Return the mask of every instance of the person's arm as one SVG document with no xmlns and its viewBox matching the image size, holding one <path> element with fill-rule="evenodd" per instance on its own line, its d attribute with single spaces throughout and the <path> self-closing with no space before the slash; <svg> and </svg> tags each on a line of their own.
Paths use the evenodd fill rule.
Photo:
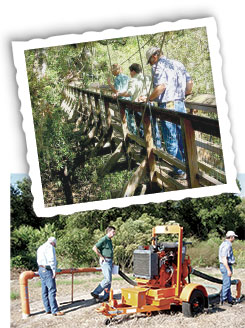
<svg viewBox="0 0 245 328">
<path fill-rule="evenodd" d="M 186 96 L 190 94 L 191 94 L 193 86 L 193 80 L 189 80 L 188 82 L 187 80 L 185 94 Z"/>
<path fill-rule="evenodd" d="M 221 258 L 222 260 L 223 265 L 224 265 L 227 270 L 228 276 L 231 277 L 232 275 L 232 273 L 228 264 L 227 257 L 225 256 Z"/>
<path fill-rule="evenodd" d="M 153 101 L 163 93 L 166 88 L 165 84 L 161 84 L 157 86 L 156 86 L 151 94 L 148 98 L 148 101 L 151 101 L 149 102 Z"/>
<path fill-rule="evenodd" d="M 92 248 L 95 253 L 103 260 L 105 260 L 101 253 L 100 252 L 96 245 L 94 245 L 93 248 Z"/>
<path fill-rule="evenodd" d="M 113 92 L 116 93 L 118 92 L 115 88 L 113 84 L 111 82 L 110 78 L 107 79 L 108 84 Z"/>
<path fill-rule="evenodd" d="M 50 247 L 49 246 L 46 254 L 46 256 L 48 263 L 48 264 L 51 268 L 53 274 L 53 278 L 57 277 L 56 276 L 56 254 L 55 249 L 51 244 Z"/>
<path fill-rule="evenodd" d="M 132 95 L 130 94 L 126 91 L 125 92 L 119 93 L 117 93 L 117 96 L 120 97 L 129 97 Z"/>
<path fill-rule="evenodd" d="M 127 90 L 125 90 L 121 92 L 117 93 L 117 96 L 120 97 L 132 97 L 132 96 L 135 91 L 136 84 L 135 83 L 135 79 L 131 78 L 128 83 L 128 87 Z"/>
</svg>

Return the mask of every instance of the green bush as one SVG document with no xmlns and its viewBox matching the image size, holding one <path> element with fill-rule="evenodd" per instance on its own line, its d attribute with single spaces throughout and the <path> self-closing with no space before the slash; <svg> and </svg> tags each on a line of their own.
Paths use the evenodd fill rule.
<svg viewBox="0 0 245 328">
<path fill-rule="evenodd" d="M 36 252 L 39 246 L 45 242 L 50 236 L 56 236 L 55 231 L 54 224 L 46 224 L 45 226 L 39 229 L 34 228 L 30 226 L 23 225 L 18 228 L 14 229 L 11 235 L 11 267 L 16 267 L 27 268 L 33 270 L 37 270 L 36 256 Z"/>
<path fill-rule="evenodd" d="M 60 238 L 57 243 L 57 257 L 59 260 L 59 267 L 63 266 L 66 267 L 73 267 L 92 266 L 94 263 L 94 255 L 92 249 L 93 243 L 93 239 L 90 232 L 88 228 L 83 228 L 81 229 L 77 228 L 65 230 Z"/>
<path fill-rule="evenodd" d="M 218 257 L 219 247 L 222 242 L 222 240 L 216 237 L 215 238 L 200 242 L 196 240 L 194 240 L 192 247 L 188 247 L 187 253 L 190 257 L 191 261 L 191 264 L 194 268 L 195 266 L 202 267 L 219 267 L 219 261 Z M 233 252 L 235 257 L 236 263 L 235 265 L 240 268 L 245 268 L 245 242 L 236 240 L 233 244 Z"/>
<path fill-rule="evenodd" d="M 236 261 L 237 267 L 241 268 L 245 268 L 245 242 L 243 241 L 238 240 L 233 243 L 233 251 Z"/>
</svg>

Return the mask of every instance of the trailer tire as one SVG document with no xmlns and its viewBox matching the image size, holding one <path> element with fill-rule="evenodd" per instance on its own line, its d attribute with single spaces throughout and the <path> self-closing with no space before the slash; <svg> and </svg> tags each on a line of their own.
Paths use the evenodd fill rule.
<svg viewBox="0 0 245 328">
<path fill-rule="evenodd" d="M 193 317 L 200 313 L 202 313 L 204 309 L 205 303 L 205 298 L 201 290 L 196 289 L 192 292 L 189 302 L 183 302 L 182 305 L 182 313 L 187 317 Z"/>
<path fill-rule="evenodd" d="M 104 322 L 105 325 L 109 325 L 111 323 L 111 319 L 107 318 Z"/>
</svg>

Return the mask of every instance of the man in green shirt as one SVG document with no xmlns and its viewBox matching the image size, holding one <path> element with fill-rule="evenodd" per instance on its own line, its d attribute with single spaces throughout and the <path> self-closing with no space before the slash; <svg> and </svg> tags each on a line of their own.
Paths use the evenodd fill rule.
<svg viewBox="0 0 245 328">
<path fill-rule="evenodd" d="M 109 298 L 109 294 L 111 286 L 112 277 L 113 255 L 113 247 L 111 239 L 113 238 L 116 232 L 116 228 L 112 226 L 108 226 L 106 230 L 106 235 L 103 237 L 94 245 L 93 250 L 99 257 L 100 261 L 100 264 L 104 278 L 102 281 L 91 294 L 93 298 L 98 299 L 99 299 L 99 294 L 103 292 L 104 290 L 104 295 L 102 299 L 102 301 L 107 301 Z"/>
</svg>

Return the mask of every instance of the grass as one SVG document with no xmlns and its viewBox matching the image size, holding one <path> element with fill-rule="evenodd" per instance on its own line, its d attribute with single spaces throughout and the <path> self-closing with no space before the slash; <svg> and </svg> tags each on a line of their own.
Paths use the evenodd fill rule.
<svg viewBox="0 0 245 328">
<path fill-rule="evenodd" d="M 15 300 L 20 298 L 20 294 L 18 292 L 12 291 L 11 290 L 10 297 L 11 301 Z"/>
<path fill-rule="evenodd" d="M 205 267 L 218 267 L 219 265 L 218 255 L 219 247 L 222 241 L 221 239 L 210 239 L 206 241 L 198 242 L 194 242 L 192 247 L 188 247 L 187 253 L 190 257 L 192 266 Z M 233 244 L 233 251 L 236 261 L 236 266 L 240 268 L 245 268 L 245 242 L 236 240 Z"/>
</svg>

